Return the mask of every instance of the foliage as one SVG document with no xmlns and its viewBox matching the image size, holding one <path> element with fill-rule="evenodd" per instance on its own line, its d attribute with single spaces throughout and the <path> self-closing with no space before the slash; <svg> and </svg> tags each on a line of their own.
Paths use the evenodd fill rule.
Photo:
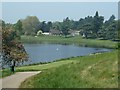
<svg viewBox="0 0 120 90">
<path fill-rule="evenodd" d="M 11 28 L 7 29 L 3 29 L 2 32 L 2 63 L 3 67 L 5 65 L 12 65 L 13 63 L 14 66 L 20 63 L 21 61 L 22 63 L 27 60 L 28 60 L 28 56 L 24 48 L 24 47 L 20 41 L 20 36 L 18 35 L 17 34 L 16 30 L 12 29 L 14 28 Z"/>
<path fill-rule="evenodd" d="M 93 25 L 89 23 L 86 23 L 83 27 L 84 30 L 80 33 L 85 34 L 85 38 L 91 38 L 89 37 L 93 38 L 93 34 L 94 36 L 92 29 L 93 31 Z"/>
<path fill-rule="evenodd" d="M 65 34 L 65 38 L 69 33 L 68 32 L 70 29 L 70 21 L 68 17 L 65 19 L 64 18 L 62 25 L 61 30 L 63 33 L 64 36 Z"/>
<path fill-rule="evenodd" d="M 117 25 L 118 27 L 118 21 L 115 21 L 115 17 L 113 14 L 108 21 L 105 21 L 105 22 L 101 29 L 98 33 L 99 33 L 99 38 L 108 39 L 113 40 L 118 39 L 118 30 Z"/>
<path fill-rule="evenodd" d="M 62 24 L 61 22 L 55 21 L 57 22 L 53 22 L 52 25 L 52 29 L 57 30 L 61 30 Z"/>
<path fill-rule="evenodd" d="M 19 35 L 23 35 L 23 31 L 22 24 L 21 20 L 18 20 L 16 24 L 14 26 L 15 29 L 18 34 Z"/>
<path fill-rule="evenodd" d="M 45 32 L 51 32 L 53 30 L 55 33 L 55 29 L 58 33 L 60 30 L 60 34 L 57 35 L 64 35 L 65 37 L 71 35 L 73 35 L 68 31 L 72 30 L 70 31 L 79 31 L 80 33 L 80 35 L 85 35 L 86 40 L 87 39 L 91 38 L 92 39 L 105 39 L 112 40 L 116 40 L 120 39 L 118 38 L 119 34 L 118 36 L 118 30 L 117 28 L 118 24 L 118 20 L 115 20 L 115 16 L 113 15 L 111 15 L 109 19 L 105 21 L 104 20 L 104 16 L 100 16 L 97 10 L 94 16 L 88 16 L 84 18 L 80 18 L 77 22 L 77 20 L 73 20 L 68 17 L 64 19 L 63 20 L 62 22 L 58 21 L 53 22 L 49 21 L 48 22 L 44 21 L 40 22 L 38 18 L 35 16 L 29 16 L 22 20 L 18 20 L 16 24 L 12 25 L 14 24 L 7 23 L 6 26 L 6 28 L 8 28 L 12 26 L 14 26 L 14 27 L 18 33 L 18 34 L 23 35 L 29 35 L 36 36 L 37 32 L 40 30 L 42 30 L 43 34 Z M 4 29 L 4 21 L 2 21 L 3 27 Z"/>
<path fill-rule="evenodd" d="M 25 35 L 36 35 L 37 30 L 36 30 L 40 23 L 38 18 L 35 16 L 27 16 L 26 19 L 22 20 L 22 25 L 23 31 Z"/>
<path fill-rule="evenodd" d="M 97 35 L 95 36 L 98 37 L 98 32 L 100 29 L 103 23 L 104 19 L 104 17 L 100 16 L 99 17 L 98 11 L 97 11 L 94 17 L 93 26 L 94 24 L 93 33 Z"/>
</svg>

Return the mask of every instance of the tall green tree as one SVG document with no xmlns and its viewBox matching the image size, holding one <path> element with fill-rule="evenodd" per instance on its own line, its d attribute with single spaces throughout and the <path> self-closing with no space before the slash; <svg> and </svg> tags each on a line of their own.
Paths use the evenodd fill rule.
<svg viewBox="0 0 120 90">
<path fill-rule="evenodd" d="M 100 31 L 99 32 L 99 37 L 105 39 L 107 39 L 114 40 L 118 38 L 118 31 L 117 26 L 118 24 L 117 23 L 119 22 L 115 21 L 115 16 L 113 15 L 106 21 L 105 22 Z"/>
<path fill-rule="evenodd" d="M 52 29 L 59 30 L 63 29 L 62 28 L 62 22 L 55 21 L 57 22 L 53 22 L 52 25 Z"/>
<path fill-rule="evenodd" d="M 85 24 L 84 24 L 82 28 L 83 28 L 82 34 L 86 35 L 85 36 L 85 38 L 95 38 L 93 31 L 92 32 L 93 27 L 92 23 L 87 23 Z"/>
<path fill-rule="evenodd" d="M 46 23 L 44 20 L 40 25 L 40 29 L 44 32 L 49 32 L 52 27 L 52 22 L 50 21 Z"/>
<path fill-rule="evenodd" d="M 98 32 L 102 26 L 103 25 L 104 17 L 103 16 L 99 16 L 98 12 L 97 10 L 94 17 L 93 26 L 94 24 L 93 32 L 96 36 L 97 38 L 98 36 Z"/>
<path fill-rule="evenodd" d="M 15 23 L 14 27 L 18 34 L 22 35 L 23 33 L 22 23 L 21 20 L 18 20 L 16 24 Z"/>
<path fill-rule="evenodd" d="M 41 22 L 40 27 L 40 29 L 44 32 L 48 32 L 46 21 L 42 21 L 44 22 Z"/>
<path fill-rule="evenodd" d="M 22 20 L 22 26 L 24 34 L 29 35 L 36 35 L 36 32 L 37 28 L 40 23 L 39 19 L 35 16 L 27 16 L 26 19 Z"/>
<path fill-rule="evenodd" d="M 69 33 L 68 32 L 70 29 L 70 21 L 68 17 L 67 18 L 63 20 L 62 26 L 61 30 L 62 32 L 65 36 L 66 38 L 67 36 Z"/>
<path fill-rule="evenodd" d="M 47 24 L 49 30 L 49 32 L 52 27 L 52 22 L 50 20 Z"/>
</svg>

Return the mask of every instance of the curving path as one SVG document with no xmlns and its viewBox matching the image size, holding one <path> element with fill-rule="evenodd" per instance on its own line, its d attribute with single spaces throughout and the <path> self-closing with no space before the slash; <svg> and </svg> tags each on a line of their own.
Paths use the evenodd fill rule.
<svg viewBox="0 0 120 90">
<path fill-rule="evenodd" d="M 42 71 L 31 71 L 29 72 L 19 72 L 13 75 L 6 77 L 2 79 L 0 79 L 0 89 L 3 88 L 19 88 L 20 84 L 26 79 L 41 72 Z M 2 87 L 1 88 L 1 86 L 2 86 Z"/>
</svg>

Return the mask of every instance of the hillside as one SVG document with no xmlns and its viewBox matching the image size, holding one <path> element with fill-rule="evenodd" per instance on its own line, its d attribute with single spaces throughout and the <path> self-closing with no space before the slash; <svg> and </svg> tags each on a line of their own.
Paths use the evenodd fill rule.
<svg viewBox="0 0 120 90">
<path fill-rule="evenodd" d="M 114 51 L 114 52 L 99 54 L 82 57 L 71 58 L 70 60 L 74 61 L 68 64 L 53 68 L 41 71 L 43 72 L 39 74 L 28 79 L 22 83 L 20 87 L 23 88 L 28 88 L 26 87 L 33 88 L 99 88 L 117 88 L 118 82 L 118 55 L 117 51 Z M 77 63 L 76 61 L 77 59 Z M 30 70 L 30 67 L 29 68 Z"/>
</svg>

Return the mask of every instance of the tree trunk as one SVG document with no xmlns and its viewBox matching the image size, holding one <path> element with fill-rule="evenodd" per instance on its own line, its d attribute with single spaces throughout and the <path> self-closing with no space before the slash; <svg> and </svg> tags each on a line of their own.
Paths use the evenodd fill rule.
<svg viewBox="0 0 120 90">
<path fill-rule="evenodd" d="M 15 64 L 16 62 L 14 60 L 11 67 L 11 70 L 14 74 L 15 70 L 14 71 Z"/>
<path fill-rule="evenodd" d="M 14 68 L 16 63 L 14 60 L 13 63 Z"/>
</svg>

